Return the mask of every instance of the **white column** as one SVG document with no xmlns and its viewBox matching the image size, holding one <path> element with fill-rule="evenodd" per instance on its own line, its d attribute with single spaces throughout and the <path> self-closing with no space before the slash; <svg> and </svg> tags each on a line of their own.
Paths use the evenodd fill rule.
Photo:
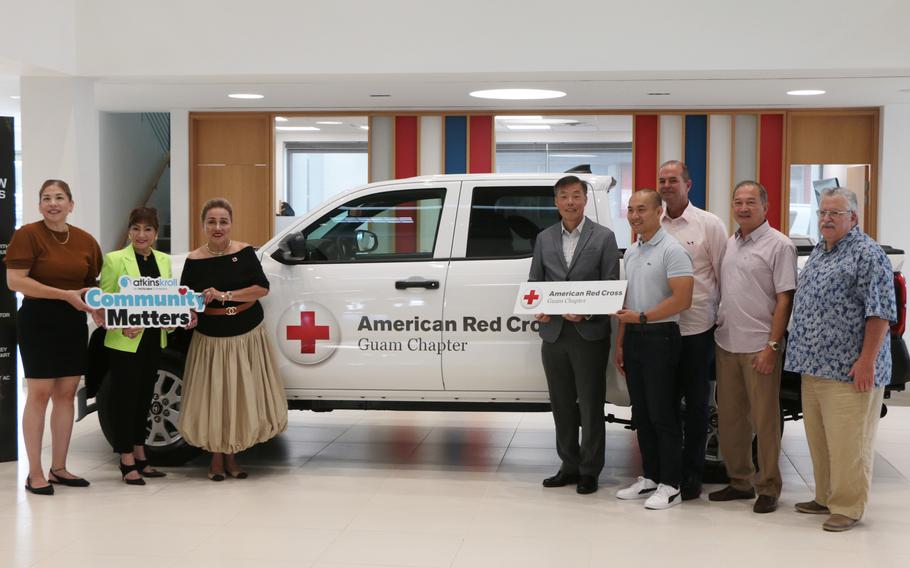
<svg viewBox="0 0 910 568">
<path fill-rule="evenodd" d="M 68 221 L 96 236 L 100 235 L 100 204 L 99 113 L 95 104 L 93 80 L 83 78 L 52 77 L 22 77 L 20 81 L 22 128 L 23 223 L 40 220 L 37 203 L 40 186 L 44 180 L 52 178 L 65 180 L 72 189 L 76 206 Z"/>
<path fill-rule="evenodd" d="M 881 159 L 878 186 L 878 239 L 880 243 L 906 250 L 910 247 L 910 226 L 907 222 L 907 213 L 910 209 L 910 190 L 907 179 L 907 158 L 910 154 L 910 104 L 896 104 L 883 107 L 881 127 Z M 904 268 L 905 273 L 910 266 L 905 261 Z"/>
<path fill-rule="evenodd" d="M 171 131 L 170 141 L 171 147 L 170 163 L 171 215 L 171 253 L 180 253 L 188 251 L 189 247 L 191 230 L 198 230 L 199 224 L 193 224 L 189 216 L 190 206 L 189 183 L 189 112 L 185 109 L 170 109 Z"/>
</svg>

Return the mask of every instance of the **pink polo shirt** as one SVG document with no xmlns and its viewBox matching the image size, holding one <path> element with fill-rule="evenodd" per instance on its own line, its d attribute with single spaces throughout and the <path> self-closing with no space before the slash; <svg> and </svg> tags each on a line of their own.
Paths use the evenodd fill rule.
<svg viewBox="0 0 910 568">
<path fill-rule="evenodd" d="M 712 328 L 716 322 L 721 263 L 726 248 L 727 232 L 723 223 L 716 215 L 698 208 L 689 203 L 681 215 L 675 219 L 670 218 L 665 212 L 661 219 L 662 225 L 689 252 L 693 262 L 694 276 L 694 287 L 691 307 L 681 313 L 679 323 L 681 335 L 686 336 L 705 332 Z"/>
<path fill-rule="evenodd" d="M 721 301 L 718 313 L 718 327 L 715 333 L 715 342 L 724 350 L 734 353 L 754 353 L 762 350 L 769 340 L 774 310 L 777 304 L 776 294 L 796 289 L 797 275 L 797 251 L 791 240 L 780 232 L 770 227 L 767 221 L 742 240 L 739 231 L 729 238 L 721 270 Z"/>
</svg>

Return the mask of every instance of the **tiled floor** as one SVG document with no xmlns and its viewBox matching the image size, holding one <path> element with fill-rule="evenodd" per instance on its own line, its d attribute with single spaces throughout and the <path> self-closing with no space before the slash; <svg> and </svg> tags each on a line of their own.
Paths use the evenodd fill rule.
<svg viewBox="0 0 910 568">
<path fill-rule="evenodd" d="M 269 443 L 249 451 L 241 458 L 252 477 L 215 484 L 205 479 L 206 463 L 203 458 L 141 488 L 122 485 L 111 453 L 92 416 L 76 425 L 69 467 L 93 481 L 89 489 L 59 488 L 54 498 L 26 495 L 24 463 L 0 465 L 0 566 L 81 567 L 270 567 L 481 567 L 692 566 L 781 566 L 910 567 L 910 407 L 893 408 L 880 425 L 871 502 L 862 526 L 845 534 L 824 533 L 820 527 L 823 517 L 793 513 L 792 503 L 811 497 L 811 464 L 801 423 L 787 422 L 781 463 L 785 481 L 781 510 L 769 515 L 755 515 L 746 501 L 711 505 L 705 497 L 667 511 L 645 511 L 639 502 L 620 502 L 613 497 L 614 490 L 638 474 L 638 457 L 633 432 L 608 424 L 607 463 L 598 493 L 580 497 L 573 488 L 543 489 L 539 482 L 557 468 L 550 414 L 374 412 L 342 411 L 319 414 L 292 411 L 289 431 Z"/>
</svg>

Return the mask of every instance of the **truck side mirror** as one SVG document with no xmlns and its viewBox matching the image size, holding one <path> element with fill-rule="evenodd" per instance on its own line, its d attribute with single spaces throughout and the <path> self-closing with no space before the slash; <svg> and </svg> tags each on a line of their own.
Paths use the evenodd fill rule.
<svg viewBox="0 0 910 568">
<path fill-rule="evenodd" d="M 303 264 L 308 258 L 308 253 L 306 245 L 306 238 L 300 232 L 285 240 L 283 244 L 287 244 L 287 250 L 281 247 L 277 248 L 271 255 L 271 258 L 282 264 L 289 265 Z"/>
<path fill-rule="evenodd" d="M 359 229 L 355 231 L 355 237 L 357 245 L 357 252 L 373 252 L 378 246 L 378 237 L 374 232 L 366 230 Z"/>
</svg>

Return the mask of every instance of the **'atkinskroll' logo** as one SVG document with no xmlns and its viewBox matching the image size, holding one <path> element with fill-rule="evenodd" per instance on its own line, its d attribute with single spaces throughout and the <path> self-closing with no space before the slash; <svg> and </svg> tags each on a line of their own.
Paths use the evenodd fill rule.
<svg viewBox="0 0 910 568">
<path fill-rule="evenodd" d="M 93 309 L 105 309 L 106 328 L 153 327 L 181 327 L 189 324 L 191 318 L 190 311 L 202 312 L 205 308 L 204 297 L 185 286 L 180 286 L 178 279 L 120 276 L 120 291 L 116 293 L 105 292 L 98 288 L 91 288 L 85 295 L 85 303 Z"/>
</svg>

